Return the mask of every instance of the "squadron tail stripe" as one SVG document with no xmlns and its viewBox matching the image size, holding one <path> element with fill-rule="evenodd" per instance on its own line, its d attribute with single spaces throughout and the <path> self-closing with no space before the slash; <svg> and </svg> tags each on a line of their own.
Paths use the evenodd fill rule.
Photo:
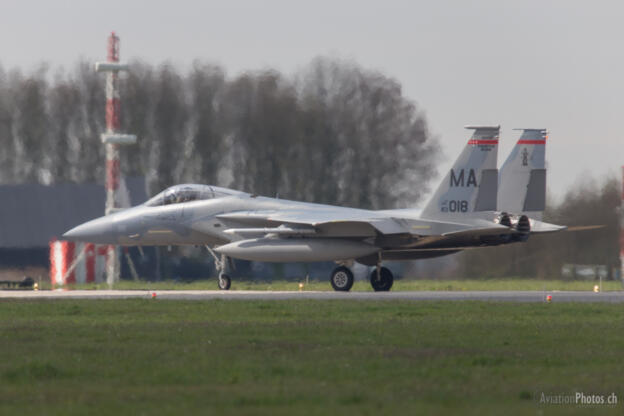
<svg viewBox="0 0 624 416">
<path fill-rule="evenodd" d="M 543 140 L 520 140 L 516 143 L 519 144 L 523 144 L 540 145 L 545 145 L 546 141 L 545 139 Z"/>
<path fill-rule="evenodd" d="M 470 145 L 481 145 L 485 144 L 490 145 L 494 145 L 498 144 L 498 139 L 492 140 L 486 140 L 482 139 L 478 140 L 472 139 L 468 141 L 469 146 Z"/>
</svg>

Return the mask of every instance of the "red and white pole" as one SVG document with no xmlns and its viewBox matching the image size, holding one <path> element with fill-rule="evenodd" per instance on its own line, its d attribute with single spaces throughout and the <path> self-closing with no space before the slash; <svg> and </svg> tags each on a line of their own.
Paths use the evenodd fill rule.
<svg viewBox="0 0 624 416">
<path fill-rule="evenodd" d="M 120 115 L 119 72 L 129 69 L 127 65 L 119 63 L 119 37 L 113 32 L 108 39 L 107 61 L 95 63 L 96 71 L 101 72 L 106 72 L 106 133 L 102 134 L 101 138 L 106 147 L 106 201 L 105 212 L 107 216 L 117 208 L 118 197 L 117 192 L 121 181 L 119 155 L 119 146 L 125 144 L 132 144 L 136 142 L 136 135 L 119 134 L 120 126 Z M 107 258 L 107 281 L 110 286 L 119 280 L 119 261 L 116 246 L 109 246 Z"/>
<path fill-rule="evenodd" d="M 119 149 L 117 144 L 113 143 L 106 143 L 106 214 L 118 207 L 115 199 L 120 180 L 119 163 Z M 119 131 L 120 127 L 120 99 L 118 87 L 118 71 L 111 70 L 106 73 L 106 133 L 113 134 Z M 119 38 L 113 31 L 108 40 L 108 47 L 107 62 L 112 63 L 119 63 Z"/>
</svg>

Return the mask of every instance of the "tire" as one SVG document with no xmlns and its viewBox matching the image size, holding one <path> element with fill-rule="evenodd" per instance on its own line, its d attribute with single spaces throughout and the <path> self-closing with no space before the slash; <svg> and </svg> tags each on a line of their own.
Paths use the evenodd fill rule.
<svg viewBox="0 0 624 416">
<path fill-rule="evenodd" d="M 340 266 L 333 270 L 330 280 L 332 286 L 335 291 L 349 291 L 353 285 L 354 277 L 352 271 L 348 268 L 344 266 Z"/>
<path fill-rule="evenodd" d="M 379 273 L 379 279 L 375 268 L 371 273 L 370 278 L 371 285 L 376 292 L 381 291 L 390 291 L 393 284 L 393 275 L 391 271 L 385 267 L 381 267 Z"/>
<path fill-rule="evenodd" d="M 220 290 L 229 290 L 231 286 L 231 280 L 229 276 L 225 274 L 223 274 L 219 276 L 218 281 L 218 286 Z"/>
</svg>

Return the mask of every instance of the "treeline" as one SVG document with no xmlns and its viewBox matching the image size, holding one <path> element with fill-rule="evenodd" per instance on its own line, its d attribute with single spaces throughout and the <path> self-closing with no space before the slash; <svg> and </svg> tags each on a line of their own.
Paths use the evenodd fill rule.
<svg viewBox="0 0 624 416">
<path fill-rule="evenodd" d="M 319 58 L 293 76 L 287 76 L 272 70 L 246 73 L 230 78 L 219 65 L 196 63 L 187 73 L 170 66 L 131 62 L 131 72 L 122 76 L 121 87 L 123 132 L 138 135 L 138 143 L 122 150 L 122 169 L 126 176 L 147 176 L 151 194 L 173 184 L 189 182 L 215 184 L 265 195 L 367 208 L 385 208 L 414 205 L 426 192 L 429 181 L 434 175 L 439 149 L 437 140 L 429 133 L 425 118 L 414 102 L 404 97 L 397 81 L 349 62 Z M 0 71 L 0 183 L 19 183 L 102 182 L 104 177 L 104 150 L 99 136 L 105 129 L 105 76 L 95 73 L 90 63 L 80 61 L 72 71 L 51 72 L 45 68 L 26 74 L 18 70 Z"/>
<path fill-rule="evenodd" d="M 414 102 L 403 96 L 399 82 L 350 62 L 318 58 L 290 77 L 273 70 L 244 73 L 230 78 L 220 65 L 198 63 L 186 72 L 170 66 L 131 62 L 131 71 L 121 78 L 123 132 L 138 134 L 138 143 L 122 150 L 122 168 L 126 176 L 147 176 L 151 195 L 173 184 L 188 182 L 214 184 L 270 196 L 374 209 L 415 206 L 427 191 L 431 179 L 436 176 L 439 148 L 437 139 L 428 131 L 426 119 Z M 104 182 L 104 149 L 99 136 L 104 131 L 105 83 L 103 75 L 95 73 L 91 63 L 80 62 L 70 71 L 42 69 L 27 73 L 16 69 L 0 71 L 0 183 L 21 183 Z M 601 183 L 587 182 L 570 191 L 559 205 L 550 204 L 543 220 L 566 225 L 605 225 L 603 229 L 534 236 L 527 243 L 480 250 L 469 250 L 448 260 L 457 264 L 453 275 L 465 277 L 537 276 L 546 278 L 559 276 L 564 263 L 607 265 L 610 271 L 619 266 L 619 181 L 613 177 Z"/>
<path fill-rule="evenodd" d="M 516 277 L 559 278 L 563 264 L 592 265 L 607 265 L 608 277 L 613 278 L 617 275 L 614 271 L 620 268 L 619 253 L 620 181 L 613 177 L 609 177 L 600 182 L 594 180 L 580 181 L 569 191 L 558 205 L 550 203 L 544 215 L 544 221 L 569 226 L 572 230 L 552 234 L 534 235 L 525 243 L 467 251 L 460 255 L 457 270 L 452 272 L 467 277 Z M 575 227 L 591 226 L 589 225 L 603 225 L 599 229 L 574 231 Z"/>
</svg>

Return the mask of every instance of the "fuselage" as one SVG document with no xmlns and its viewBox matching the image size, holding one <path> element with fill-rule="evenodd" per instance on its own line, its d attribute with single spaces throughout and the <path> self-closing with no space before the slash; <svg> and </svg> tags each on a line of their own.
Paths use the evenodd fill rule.
<svg viewBox="0 0 624 416">
<path fill-rule="evenodd" d="M 188 185 L 202 187 L 201 197 L 206 199 L 186 200 L 180 197 L 168 197 L 167 190 L 143 204 L 90 221 L 69 231 L 64 237 L 101 244 L 136 246 L 204 245 L 211 247 L 229 246 L 228 255 L 238 258 L 266 261 L 303 261 L 342 260 L 355 257 L 370 262 L 377 261 L 380 252 L 386 259 L 402 260 L 435 257 L 453 253 L 462 248 L 497 244 L 509 241 L 509 233 L 504 229 L 479 234 L 460 231 L 496 226 L 492 221 L 484 218 L 495 213 L 481 213 L 448 221 L 439 221 L 421 218 L 418 210 L 404 209 L 377 211 L 264 197 L 222 188 L 216 193 L 204 185 Z M 277 235 L 261 231 L 284 227 L 285 223 L 306 228 L 314 233 L 304 233 L 302 228 L 295 228 L 293 235 Z M 387 234 L 379 231 L 384 229 L 373 225 L 384 222 L 400 228 Z M 258 235 L 242 235 L 232 230 L 259 230 Z M 229 244 L 245 240 L 245 245 L 233 246 Z M 298 218 L 311 219 L 304 224 L 299 224 Z M 271 215 L 280 216 L 277 221 Z"/>
<path fill-rule="evenodd" d="M 218 245 L 237 240 L 241 238 L 223 231 L 237 225 L 244 227 L 252 223 L 258 225 L 258 220 L 253 217 L 253 211 L 274 212 L 287 210 L 294 211 L 300 210 L 305 212 L 314 211 L 318 216 L 348 218 L 385 218 L 390 211 L 376 211 L 287 200 L 259 196 L 243 193 L 204 200 L 200 200 L 159 206 L 140 205 L 99 218 L 81 225 L 67 232 L 65 237 L 74 238 L 81 236 L 95 243 L 130 246 L 143 245 Z M 247 220 L 241 218 L 225 221 L 219 218 L 220 214 L 252 211 Z M 360 232 L 356 237 L 374 237 L 373 233 Z M 268 219 L 265 226 L 275 225 Z M 319 236 L 325 236 L 321 229 Z"/>
</svg>

